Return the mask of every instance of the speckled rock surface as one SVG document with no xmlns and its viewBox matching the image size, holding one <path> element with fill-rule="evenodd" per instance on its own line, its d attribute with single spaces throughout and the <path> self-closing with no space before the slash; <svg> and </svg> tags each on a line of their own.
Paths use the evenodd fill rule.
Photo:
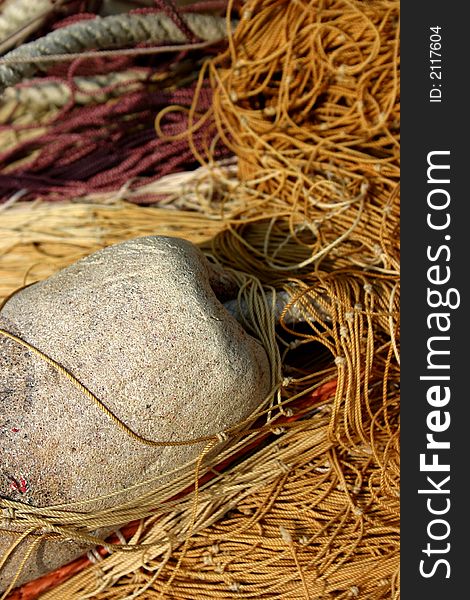
<svg viewBox="0 0 470 600">
<path fill-rule="evenodd" d="M 87 257 L 45 281 L 25 289 L 13 296 L 0 312 L 0 326 L 30 342 L 68 369 L 128 426 L 141 435 L 152 440 L 179 440 L 214 434 L 238 422 L 256 408 L 269 390 L 269 366 L 264 349 L 229 315 L 212 290 L 223 287 L 220 276 L 193 245 L 177 238 L 147 237 L 118 244 Z M 74 386 L 50 366 L 13 341 L 0 337 L 0 496 L 42 506 L 93 498 L 157 476 L 199 455 L 202 445 L 173 448 L 150 448 L 130 438 Z M 49 545 L 33 556 L 22 579 L 32 579 L 83 552 L 72 544 L 57 551 Z M 16 565 L 9 563 L 0 575 L 0 589 L 4 588 Z M 0 535 L 0 553 L 6 548 L 12 537 Z M 90 504 L 90 510 L 113 504 L 110 500 Z"/>
</svg>

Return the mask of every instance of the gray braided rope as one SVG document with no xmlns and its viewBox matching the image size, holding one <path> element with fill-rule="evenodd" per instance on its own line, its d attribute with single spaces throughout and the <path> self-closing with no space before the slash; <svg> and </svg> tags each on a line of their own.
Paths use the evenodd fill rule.
<svg viewBox="0 0 470 600">
<path fill-rule="evenodd" d="M 125 46 L 131 46 L 141 43 L 184 43 L 188 41 L 186 37 L 168 16 L 160 13 L 153 14 L 123 14 L 79 22 L 52 32 L 41 38 L 21 46 L 5 55 L 0 61 L 0 93 L 6 88 L 34 75 L 41 66 L 40 61 L 22 62 L 26 59 L 35 59 L 52 55 L 79 53 L 86 50 L 93 49 L 121 48 Z M 224 18 L 210 15 L 188 14 L 183 17 L 190 30 L 203 41 L 215 42 L 226 37 L 226 22 Z M 15 60 L 23 61 L 15 64 Z"/>
</svg>

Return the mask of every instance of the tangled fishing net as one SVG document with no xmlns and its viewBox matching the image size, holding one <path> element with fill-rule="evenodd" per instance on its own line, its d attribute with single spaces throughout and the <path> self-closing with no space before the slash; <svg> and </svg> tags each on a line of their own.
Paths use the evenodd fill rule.
<svg viewBox="0 0 470 600">
<path fill-rule="evenodd" d="M 153 112 L 157 134 L 150 144 L 186 144 L 201 167 L 182 162 L 163 178 L 144 173 L 136 186 L 114 189 L 93 185 L 101 171 L 91 176 L 85 189 L 64 175 L 64 203 L 30 203 L 11 198 L 19 189 L 24 199 L 57 199 L 57 189 L 29 187 L 29 181 L 39 181 L 35 168 L 46 155 L 26 107 L 16 98 L 15 112 L 3 113 L 9 149 L 3 156 L 1 182 L 7 202 L 0 213 L 2 296 L 19 286 L 34 281 L 107 244 L 141 235 L 169 233 L 192 240 L 222 265 L 260 283 L 245 298 L 270 356 L 278 356 L 281 376 L 275 401 L 266 407 L 251 430 L 236 433 L 229 448 L 206 465 L 203 460 L 165 489 L 156 489 L 137 506 L 125 507 L 116 518 L 119 535 L 85 557 L 59 570 L 54 577 L 22 587 L 11 598 L 77 599 L 170 598 L 184 600 L 219 598 L 394 599 L 399 597 L 399 3 L 395 0 L 250 0 L 227 8 L 227 44 L 192 70 L 190 105 L 168 96 L 162 113 L 156 103 L 146 106 L 146 119 Z M 289 302 L 275 327 L 262 291 L 270 288 L 288 293 Z M 59 532 L 63 522 L 45 507 L 40 517 Z M 165 130 L 165 119 L 174 119 L 184 114 L 184 126 Z M 12 139 L 16 113 L 29 125 Z M 88 515 L 87 527 L 76 532 L 95 530 L 101 515 Z M 303 316 L 294 325 L 286 318 L 292 306 Z M 30 175 L 26 192 L 14 178 Z M 121 101 L 111 98 L 102 104 L 104 112 Z M 77 94 L 67 110 L 77 110 Z M 207 130 L 218 132 L 208 144 Z M 52 160 L 43 167 L 49 178 Z"/>
</svg>

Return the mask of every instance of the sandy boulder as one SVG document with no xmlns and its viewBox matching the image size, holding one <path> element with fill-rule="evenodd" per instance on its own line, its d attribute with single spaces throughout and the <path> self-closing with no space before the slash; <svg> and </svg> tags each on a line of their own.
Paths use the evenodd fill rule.
<svg viewBox="0 0 470 600">
<path fill-rule="evenodd" d="M 0 314 L 0 327 L 28 341 L 69 370 L 124 423 L 140 435 L 151 440 L 179 440 L 214 434 L 240 421 L 252 412 L 269 391 L 269 364 L 263 347 L 227 312 L 213 291 L 225 289 L 227 282 L 194 245 L 178 238 L 144 237 L 112 246 L 93 254 L 45 280 L 19 292 L 6 303 Z M 93 498 L 159 475 L 199 455 L 203 444 L 173 448 L 150 448 L 129 437 L 89 399 L 49 365 L 10 339 L 0 337 L 0 496 L 41 507 Z M 32 556 L 21 580 L 34 578 L 84 551 L 73 544 L 54 546 L 49 542 Z M 21 557 L 21 548 L 0 574 L 0 589 L 5 588 Z M 110 506 L 116 499 L 91 503 L 89 510 Z M 4 551 L 13 538 L 0 534 L 0 552 Z"/>
</svg>

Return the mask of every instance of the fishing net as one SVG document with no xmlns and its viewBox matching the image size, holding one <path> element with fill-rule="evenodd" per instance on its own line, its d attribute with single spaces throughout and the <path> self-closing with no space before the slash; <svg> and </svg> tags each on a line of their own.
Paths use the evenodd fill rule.
<svg viewBox="0 0 470 600">
<path fill-rule="evenodd" d="M 197 242 L 207 255 L 238 274 L 250 317 L 273 361 L 278 356 L 279 368 L 276 391 L 252 424 L 233 433 L 229 447 L 208 462 L 200 459 L 164 489 L 155 489 L 137 505 L 117 508 L 116 523 L 129 523 L 105 544 L 49 576 L 18 589 L 10 598 L 78 599 L 171 598 L 182 600 L 221 598 L 391 599 L 399 597 L 399 4 L 395 0 L 297 0 L 249 0 L 241 5 L 228 4 L 226 17 L 228 44 L 201 63 L 191 82 L 194 98 L 191 105 L 167 106 L 156 116 L 157 139 L 163 144 L 187 144 L 200 168 L 143 181 L 142 188 L 75 190 L 63 203 L 19 202 L 8 174 L 3 175 L 9 200 L 0 214 L 2 295 L 49 274 L 102 246 L 139 235 L 169 233 Z M 277 322 L 265 293 L 269 289 L 286 293 L 289 300 Z M 42 525 L 56 526 L 59 537 L 62 523 L 47 507 L 41 511 Z M 176 115 L 185 115 L 184 127 L 175 131 L 164 130 L 164 122 Z M 212 143 L 200 142 L 203 130 L 217 127 Z M 87 515 L 89 530 L 96 528 L 102 514 Z M 302 317 L 293 323 L 287 318 L 294 307 Z M 30 173 L 30 149 L 23 159 L 25 173 Z M 218 143 L 233 157 L 221 161 Z M 210 89 L 210 101 L 200 110 L 206 89 Z M 152 206 L 137 206 L 140 194 Z M 10 134 L 13 113 L 3 134 Z M 24 508 L 25 520 L 35 512 Z M 28 198 L 43 197 L 35 191 Z"/>
</svg>

